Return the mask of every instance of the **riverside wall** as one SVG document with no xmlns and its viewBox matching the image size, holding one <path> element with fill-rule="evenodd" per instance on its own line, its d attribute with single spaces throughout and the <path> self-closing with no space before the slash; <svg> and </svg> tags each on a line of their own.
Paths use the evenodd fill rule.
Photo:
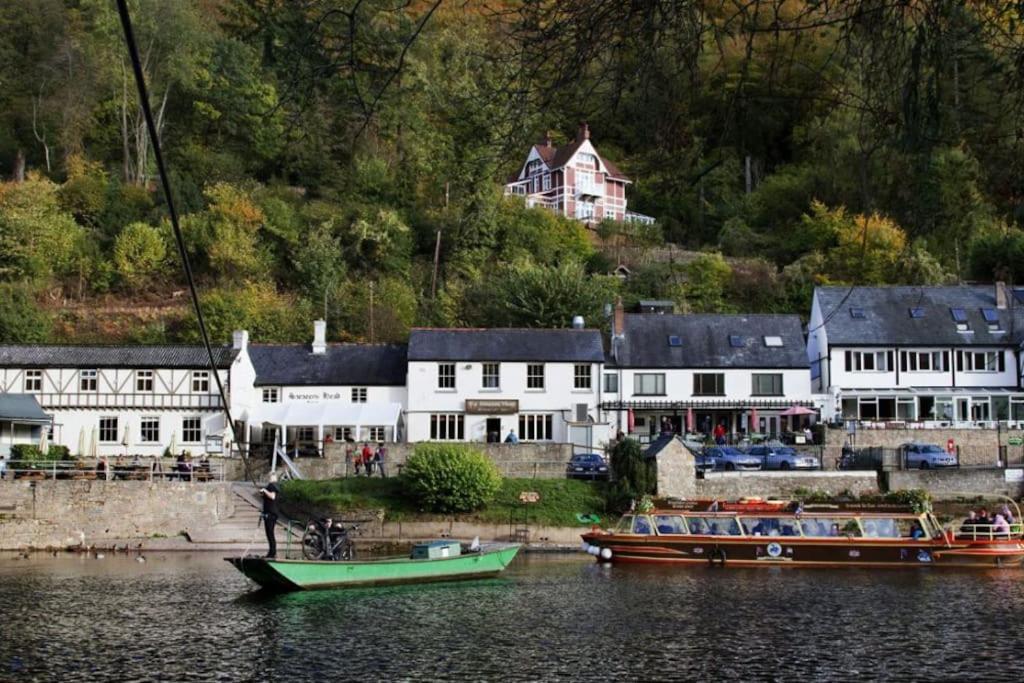
<svg viewBox="0 0 1024 683">
<path fill-rule="evenodd" d="M 838 494 L 845 491 L 855 494 L 875 494 L 879 492 L 879 483 L 875 471 L 836 471 L 790 472 L 775 471 L 748 472 L 738 471 L 734 472 L 706 472 L 703 478 L 695 481 L 697 497 L 702 498 L 733 500 L 744 496 L 785 499 L 797 497 L 800 490 Z"/>
<path fill-rule="evenodd" d="M 194 530 L 207 528 L 233 514 L 235 504 L 230 483 L 119 481 L 42 481 L 0 480 L 0 550 L 32 548 L 62 548 L 80 545 L 103 547 L 113 542 L 162 536 L 171 537 Z"/>
<path fill-rule="evenodd" d="M 1004 469 L 918 470 L 884 472 L 882 476 L 889 490 L 910 489 L 923 489 L 928 491 L 933 499 L 939 500 L 956 498 L 962 496 L 999 494 L 1016 498 L 1024 495 L 1024 468 Z"/>
</svg>

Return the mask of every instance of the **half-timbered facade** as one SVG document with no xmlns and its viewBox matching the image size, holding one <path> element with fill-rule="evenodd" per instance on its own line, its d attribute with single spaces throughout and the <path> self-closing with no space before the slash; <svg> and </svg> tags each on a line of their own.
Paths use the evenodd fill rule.
<svg viewBox="0 0 1024 683">
<path fill-rule="evenodd" d="M 553 145 L 550 133 L 539 143 L 533 146 L 519 171 L 511 177 L 505 187 L 505 194 L 523 196 L 528 206 L 541 206 L 564 216 L 589 223 L 598 223 L 604 220 L 647 223 L 654 223 L 653 218 L 627 210 L 626 186 L 632 182 L 609 160 L 599 154 L 591 141 L 587 123 L 581 123 L 574 142 L 560 148 Z"/>
</svg>

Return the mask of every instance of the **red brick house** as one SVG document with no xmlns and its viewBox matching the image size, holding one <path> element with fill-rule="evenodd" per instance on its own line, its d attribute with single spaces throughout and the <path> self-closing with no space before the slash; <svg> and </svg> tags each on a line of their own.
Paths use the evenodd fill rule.
<svg viewBox="0 0 1024 683">
<path fill-rule="evenodd" d="M 574 142 L 560 148 L 553 146 L 550 134 L 533 146 L 518 173 L 510 178 L 505 187 L 505 194 L 524 196 L 528 206 L 543 206 L 564 216 L 591 223 L 597 223 L 605 219 L 630 222 L 654 223 L 654 218 L 627 211 L 626 186 L 632 182 L 610 161 L 600 155 L 592 144 L 588 125 L 584 122 L 580 126 Z"/>
</svg>

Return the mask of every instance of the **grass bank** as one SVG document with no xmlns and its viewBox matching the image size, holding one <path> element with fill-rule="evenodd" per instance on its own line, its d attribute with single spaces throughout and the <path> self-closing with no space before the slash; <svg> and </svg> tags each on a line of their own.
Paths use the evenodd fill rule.
<svg viewBox="0 0 1024 683">
<path fill-rule="evenodd" d="M 540 494 L 539 503 L 529 505 L 529 523 L 556 526 L 587 526 L 578 521 L 576 514 L 597 514 L 605 524 L 611 516 L 605 510 L 604 483 L 572 480 L 504 479 L 495 499 L 483 509 L 473 513 L 454 515 L 461 520 L 488 523 L 508 523 L 512 507 L 520 509 L 519 496 L 522 491 L 534 491 Z M 412 521 L 420 519 L 438 519 L 440 515 L 430 514 L 418 509 L 415 503 L 405 492 L 400 478 L 351 478 L 313 481 L 309 480 L 287 481 L 284 485 L 284 500 L 286 504 L 325 514 L 337 514 L 370 509 L 384 509 L 388 521 Z"/>
</svg>

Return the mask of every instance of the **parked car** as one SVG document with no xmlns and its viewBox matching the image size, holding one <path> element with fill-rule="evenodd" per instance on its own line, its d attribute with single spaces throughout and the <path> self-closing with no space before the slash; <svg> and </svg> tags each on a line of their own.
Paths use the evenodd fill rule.
<svg viewBox="0 0 1024 683">
<path fill-rule="evenodd" d="M 758 446 L 752 446 L 746 449 L 746 454 L 760 458 L 765 469 L 793 470 L 798 469 L 819 469 L 820 465 L 819 459 L 813 455 L 799 452 L 790 446 L 762 445 Z"/>
<path fill-rule="evenodd" d="M 609 467 L 604 457 L 597 453 L 574 454 L 566 467 L 566 476 L 570 478 L 593 479 L 607 479 L 609 476 Z"/>
<path fill-rule="evenodd" d="M 702 454 L 702 458 L 698 460 L 698 469 L 702 461 L 706 469 L 713 469 L 730 471 L 737 470 L 760 470 L 762 466 L 761 459 L 747 454 L 737 448 L 728 446 L 715 446 L 705 448 Z"/>
<path fill-rule="evenodd" d="M 924 469 L 957 466 L 958 462 L 956 457 L 937 445 L 912 442 L 901 445 L 901 449 L 904 455 L 906 468 L 917 468 Z"/>
</svg>

